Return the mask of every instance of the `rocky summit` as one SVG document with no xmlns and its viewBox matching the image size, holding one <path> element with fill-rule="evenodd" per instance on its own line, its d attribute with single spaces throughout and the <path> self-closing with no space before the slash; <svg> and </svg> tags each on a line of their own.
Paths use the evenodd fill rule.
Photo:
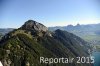
<svg viewBox="0 0 100 66">
<path fill-rule="evenodd" d="M 25 22 L 25 24 L 20 28 L 23 29 L 28 30 L 39 31 L 39 32 L 42 31 L 46 32 L 48 29 L 47 27 L 42 24 L 37 22 L 33 20 L 29 20 Z"/>
</svg>

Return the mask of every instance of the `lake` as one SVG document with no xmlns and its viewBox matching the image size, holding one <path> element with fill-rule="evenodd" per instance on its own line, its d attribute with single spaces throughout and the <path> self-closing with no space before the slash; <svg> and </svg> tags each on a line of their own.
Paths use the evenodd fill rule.
<svg viewBox="0 0 100 66">
<path fill-rule="evenodd" d="M 95 57 L 95 61 L 94 66 L 100 66 L 100 52 L 93 52 L 93 54 L 91 54 Z"/>
</svg>

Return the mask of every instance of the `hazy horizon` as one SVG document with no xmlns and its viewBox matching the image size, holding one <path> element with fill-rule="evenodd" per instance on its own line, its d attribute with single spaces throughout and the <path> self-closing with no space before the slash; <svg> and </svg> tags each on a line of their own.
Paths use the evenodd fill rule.
<svg viewBox="0 0 100 66">
<path fill-rule="evenodd" d="M 44 25 L 47 26 L 45 27 L 62 27 L 70 25 L 76 26 L 77 24 L 84 25 L 89 25 L 96 24 L 100 24 L 100 23 L 96 23 L 86 24 L 82 24 L 79 23 L 75 24 L 74 25 L 72 24 L 65 25 L 59 26 L 61 25 L 49 26 Z M 24 24 L 20 25 L 20 27 L 0 27 L 0 29 L 18 29 L 19 28 Z M 44 24 L 42 22 L 43 26 Z"/>
<path fill-rule="evenodd" d="M 81 24 L 93 24 L 100 23 L 100 16 L 99 12 L 100 12 L 99 4 L 98 0 L 8 0 L 10 1 L 4 0 L 0 0 L 0 16 L 1 14 L 0 19 L 0 28 L 18 28 L 22 25 L 23 25 L 25 21 L 30 20 L 28 19 L 34 20 L 43 24 L 48 27 L 57 26 L 65 26 L 70 24 L 75 25 L 78 23 Z"/>
</svg>

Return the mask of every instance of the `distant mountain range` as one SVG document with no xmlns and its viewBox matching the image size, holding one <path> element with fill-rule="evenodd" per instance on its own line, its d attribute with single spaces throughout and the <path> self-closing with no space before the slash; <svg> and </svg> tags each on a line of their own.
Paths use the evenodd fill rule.
<svg viewBox="0 0 100 66">
<path fill-rule="evenodd" d="M 0 28 L 0 39 L 5 35 L 11 31 L 15 30 L 13 29 L 15 28 Z"/>
<path fill-rule="evenodd" d="M 0 28 L 0 32 L 3 36 L 4 35 L 8 33 L 13 30 L 15 29 L 13 28 Z"/>
<path fill-rule="evenodd" d="M 15 29 L 11 31 L 5 35 L 4 35 L 0 41 L 0 60 L 3 64 L 5 66 L 93 66 L 90 64 L 80 64 L 82 63 L 78 64 L 77 63 L 67 64 L 60 63 L 54 64 L 50 64 L 46 63 L 48 64 L 40 63 L 40 62 L 39 58 L 42 57 L 54 58 L 71 57 L 76 58 L 78 56 L 87 56 L 89 55 L 88 50 L 92 48 L 90 47 L 88 42 L 85 41 L 79 37 L 73 34 L 66 31 L 65 31 L 58 29 L 52 32 L 48 30 L 48 28 L 42 24 L 37 22 L 33 20 L 29 20 L 27 21 L 26 21 L 24 25 L 23 24 L 20 28 L 16 29 Z"/>
<path fill-rule="evenodd" d="M 65 26 L 60 27 L 62 26 L 50 27 L 49 28 L 50 31 L 55 31 L 53 30 L 59 29 L 67 31 L 72 33 L 84 39 L 85 40 L 94 44 L 100 44 L 100 23 L 98 24 L 94 24 L 82 25 L 78 24 L 75 26 L 71 25 Z"/>
<path fill-rule="evenodd" d="M 77 31 L 79 30 L 80 31 L 92 31 L 93 33 L 93 30 L 96 34 L 96 31 L 100 31 L 99 27 L 100 29 L 100 24 L 94 24 L 82 25 L 78 24 L 74 26 L 73 25 L 63 26 L 50 27 L 49 26 L 49 30 L 53 31 L 57 29 L 65 30 L 70 31 L 78 30 Z"/>
</svg>

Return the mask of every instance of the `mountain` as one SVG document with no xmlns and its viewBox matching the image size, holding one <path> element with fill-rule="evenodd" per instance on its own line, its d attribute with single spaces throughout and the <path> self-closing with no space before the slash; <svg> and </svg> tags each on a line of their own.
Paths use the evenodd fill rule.
<svg viewBox="0 0 100 66">
<path fill-rule="evenodd" d="M 85 57 L 89 56 L 89 54 L 87 50 L 91 49 L 89 45 L 89 44 L 79 37 L 73 34 L 66 31 L 59 30 L 59 29 L 52 32 L 48 30 L 48 28 L 42 24 L 37 22 L 33 20 L 29 20 L 25 22 L 25 24 L 21 26 L 21 27 L 10 32 L 3 37 L 2 38 L 0 42 L 0 60 L 3 64 L 5 66 L 92 66 L 92 65 L 88 63 L 89 64 L 85 64 L 79 63 L 80 64 L 74 63 L 77 61 L 75 61 L 72 63 L 65 63 L 67 64 L 61 63 L 55 63 L 49 64 L 48 62 L 46 63 L 40 63 L 40 57 L 51 58 L 63 58 L 61 57 L 68 58 L 75 58 L 79 56 L 81 57 L 82 56 L 87 56 Z"/>
<path fill-rule="evenodd" d="M 94 24 L 82 25 L 78 24 L 75 26 L 71 25 L 65 26 L 59 27 L 61 26 L 57 27 L 51 27 L 47 28 L 51 31 L 55 31 L 53 30 L 59 29 L 67 31 L 72 33 L 80 37 L 89 42 L 93 44 L 99 44 L 100 46 L 100 24 Z"/>
<path fill-rule="evenodd" d="M 3 35 L 0 33 L 0 39 L 1 39 Z"/>
<path fill-rule="evenodd" d="M 95 31 L 93 32 L 98 31 L 100 31 L 99 27 L 100 29 L 100 24 L 92 24 L 82 25 L 78 24 L 74 26 L 72 25 L 64 26 L 60 27 L 62 26 L 50 27 L 49 26 L 49 30 L 53 31 L 57 29 L 67 30 L 68 31 L 72 31 L 76 30 L 79 31 L 77 30 L 84 31 Z"/>
<path fill-rule="evenodd" d="M 26 22 L 25 23 L 20 29 L 21 29 L 25 30 L 23 29 L 27 30 L 38 31 L 44 31 L 45 32 L 49 29 L 47 27 L 42 24 L 32 20 L 29 20 Z"/>
<path fill-rule="evenodd" d="M 3 36 L 4 35 L 8 33 L 13 30 L 15 29 L 11 28 L 0 28 L 0 32 Z"/>
</svg>

